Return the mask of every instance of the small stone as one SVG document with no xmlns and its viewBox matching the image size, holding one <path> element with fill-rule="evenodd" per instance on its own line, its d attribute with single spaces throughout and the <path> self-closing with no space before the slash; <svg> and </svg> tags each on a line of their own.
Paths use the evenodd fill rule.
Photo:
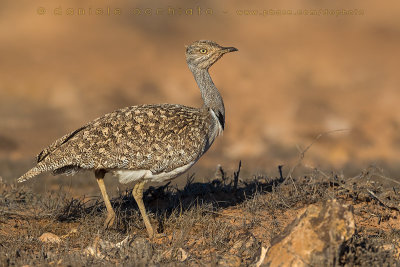
<svg viewBox="0 0 400 267">
<path fill-rule="evenodd" d="M 184 262 L 188 257 L 188 253 L 184 250 L 181 248 L 179 248 L 178 251 L 178 253 L 177 257 L 179 261 Z"/>
<path fill-rule="evenodd" d="M 44 243 L 59 243 L 61 242 L 61 238 L 58 236 L 52 233 L 46 232 L 48 233 L 43 233 L 39 238 L 40 241 Z"/>
</svg>

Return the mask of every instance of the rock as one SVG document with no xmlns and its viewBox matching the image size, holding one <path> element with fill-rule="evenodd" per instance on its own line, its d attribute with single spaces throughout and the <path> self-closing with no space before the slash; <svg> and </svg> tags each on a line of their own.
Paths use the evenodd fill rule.
<svg viewBox="0 0 400 267">
<path fill-rule="evenodd" d="M 189 254 L 184 250 L 181 248 L 178 249 L 178 253 L 177 257 L 180 262 L 181 262 L 185 261 L 188 257 Z"/>
<path fill-rule="evenodd" d="M 43 233 L 39 238 L 40 241 L 44 243 L 59 243 L 61 242 L 61 238 L 58 236 L 52 233 L 46 232 L 47 233 Z"/>
<path fill-rule="evenodd" d="M 310 205 L 303 214 L 299 216 L 277 237 L 273 240 L 262 265 L 260 266 L 307 266 L 316 263 L 326 263 L 336 255 L 343 243 L 352 237 L 355 231 L 355 226 L 352 208 L 351 206 L 341 204 L 335 200 L 325 202 L 322 206 Z"/>
</svg>

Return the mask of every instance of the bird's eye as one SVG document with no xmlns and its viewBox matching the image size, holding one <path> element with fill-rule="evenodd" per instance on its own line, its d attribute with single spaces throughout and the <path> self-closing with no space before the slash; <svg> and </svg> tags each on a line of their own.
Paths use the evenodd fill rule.
<svg viewBox="0 0 400 267">
<path fill-rule="evenodd" d="M 204 54 L 207 53 L 207 49 L 203 49 L 205 48 L 201 49 L 200 48 L 200 53 Z"/>
</svg>

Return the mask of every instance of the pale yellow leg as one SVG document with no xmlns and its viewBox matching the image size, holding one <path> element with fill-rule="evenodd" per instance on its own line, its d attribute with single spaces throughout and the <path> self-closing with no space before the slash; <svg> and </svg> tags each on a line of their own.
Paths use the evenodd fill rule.
<svg viewBox="0 0 400 267">
<path fill-rule="evenodd" d="M 145 183 L 144 181 L 143 181 L 136 183 L 133 189 L 132 194 L 138 206 L 148 233 L 150 238 L 154 237 L 154 233 L 155 233 L 148 217 L 146 211 L 143 201 L 143 190 Z"/>
<path fill-rule="evenodd" d="M 100 172 L 96 172 L 95 175 L 100 189 L 106 206 L 107 212 L 107 217 L 104 224 L 104 227 L 107 228 L 111 227 L 114 223 L 116 215 L 112 207 L 107 193 L 106 190 L 103 178 L 105 173 Z"/>
</svg>

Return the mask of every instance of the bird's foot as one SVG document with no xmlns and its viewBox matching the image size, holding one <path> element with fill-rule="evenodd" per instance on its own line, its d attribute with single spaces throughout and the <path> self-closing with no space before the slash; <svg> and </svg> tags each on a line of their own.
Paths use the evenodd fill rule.
<svg viewBox="0 0 400 267">
<path fill-rule="evenodd" d="M 166 238 L 168 236 L 164 233 L 159 233 L 156 226 L 155 228 L 152 224 L 146 224 L 145 222 L 145 224 L 149 239 L 155 241 L 153 240 L 158 240 Z"/>
<path fill-rule="evenodd" d="M 167 236 L 167 235 L 163 233 L 159 233 L 156 231 L 154 231 L 151 235 L 148 231 L 148 237 L 150 241 L 158 243 L 156 242 L 158 241 L 163 240 L 168 237 Z"/>
<path fill-rule="evenodd" d="M 114 212 L 109 212 L 107 215 L 107 217 L 104 224 L 104 229 L 108 229 L 114 224 L 116 216 Z"/>
</svg>

